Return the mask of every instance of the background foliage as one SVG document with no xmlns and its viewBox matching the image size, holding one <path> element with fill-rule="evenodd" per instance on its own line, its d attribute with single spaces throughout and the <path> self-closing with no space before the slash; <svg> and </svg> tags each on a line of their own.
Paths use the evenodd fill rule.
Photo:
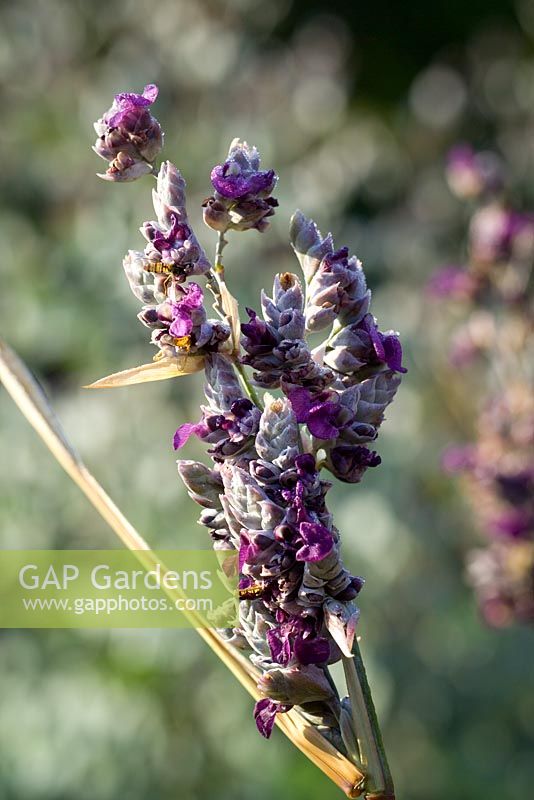
<svg viewBox="0 0 534 800">
<path fill-rule="evenodd" d="M 176 477 L 170 438 L 178 423 L 196 418 L 200 378 L 99 393 L 86 393 L 80 386 L 99 376 L 149 360 L 152 352 L 120 267 L 124 250 L 142 243 L 136 228 L 150 213 L 149 181 L 126 186 L 105 185 L 93 176 L 103 164 L 91 153 L 92 125 L 116 91 L 158 82 L 161 92 L 155 111 L 167 133 L 165 154 L 182 168 L 190 188 L 189 210 L 204 244 L 211 252 L 213 233 L 201 227 L 199 204 L 209 192 L 209 173 L 236 134 L 258 144 L 265 164 L 278 170 L 280 207 L 269 234 L 235 236 L 226 252 L 230 282 L 243 303 L 252 304 L 275 272 L 294 267 L 287 245 L 288 216 L 297 205 L 363 258 L 375 298 L 373 307 L 383 326 L 400 330 L 407 344 L 409 372 L 378 442 L 384 464 L 357 487 L 336 487 L 333 502 L 350 567 L 368 580 L 361 598 L 363 648 L 400 797 L 468 799 L 527 796 L 534 780 L 532 667 L 534 644 L 529 630 L 489 631 L 479 620 L 463 575 L 463 556 L 478 538 L 454 489 L 438 468 L 442 445 L 469 432 L 473 410 L 458 406 L 453 387 L 442 380 L 440 340 L 435 339 L 422 286 L 436 265 L 461 258 L 462 209 L 450 194 L 442 176 L 444 153 L 458 137 L 499 148 L 511 166 L 519 202 L 532 205 L 534 192 L 534 2 L 440 2 L 411 4 L 238 0 L 226 2 L 163 0 L 151 5 L 140 0 L 22 0 L 0 4 L 0 86 L 2 98 L 0 194 L 1 332 L 42 378 L 71 438 L 115 500 L 153 545 L 161 547 L 208 545 L 195 523 L 196 511 Z M 267 743 L 254 733 L 250 700 L 192 631 L 3 631 L 0 644 L 0 795 L 8 800 L 127 800 L 219 798 L 336 798 L 338 792 L 280 735 Z M 2 391 L 0 395 L 1 443 L 0 547 L 114 547 L 111 534 L 56 465 Z"/>
</svg>

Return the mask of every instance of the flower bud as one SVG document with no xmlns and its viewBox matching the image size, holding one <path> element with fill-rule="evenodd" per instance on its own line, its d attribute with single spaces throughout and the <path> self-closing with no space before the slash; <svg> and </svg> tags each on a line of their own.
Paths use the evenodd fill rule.
<svg viewBox="0 0 534 800">
<path fill-rule="evenodd" d="M 265 408 L 261 416 L 259 430 L 256 441 L 256 449 L 261 459 L 271 462 L 283 468 L 289 465 L 298 452 L 299 436 L 298 424 L 290 403 L 287 399 L 279 399 L 265 394 Z"/>
<path fill-rule="evenodd" d="M 266 672 L 261 676 L 258 682 L 258 688 L 260 692 L 271 699 L 284 704 L 298 705 L 309 702 L 325 701 L 333 697 L 333 690 L 322 670 L 312 664 L 308 666 L 291 667 L 284 669 L 273 669 Z"/>
<path fill-rule="evenodd" d="M 192 460 L 178 460 L 177 465 L 179 474 L 187 489 L 190 497 L 200 505 L 206 508 L 220 508 L 220 503 L 219 496 L 224 490 L 223 483 L 219 473 L 203 464 Z"/>
<path fill-rule="evenodd" d="M 324 257 L 334 251 L 333 240 L 330 233 L 323 239 L 319 230 L 313 220 L 306 218 L 302 211 L 298 210 L 293 215 L 290 222 L 290 241 L 303 271 L 307 283 L 312 279 Z"/>
</svg>

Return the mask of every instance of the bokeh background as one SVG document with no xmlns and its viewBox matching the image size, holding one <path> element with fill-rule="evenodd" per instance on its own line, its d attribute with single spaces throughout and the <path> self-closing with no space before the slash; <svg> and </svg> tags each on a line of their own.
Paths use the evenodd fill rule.
<svg viewBox="0 0 534 800">
<path fill-rule="evenodd" d="M 72 440 L 116 502 L 155 547 L 209 546 L 176 473 L 170 439 L 178 423 L 196 418 L 201 384 L 199 377 L 100 393 L 84 392 L 82 385 L 111 372 L 148 361 L 153 353 L 120 267 L 124 251 L 142 245 L 137 226 L 151 216 L 149 180 L 121 186 L 102 183 L 94 175 L 103 165 L 91 151 L 92 124 L 119 90 L 140 90 L 146 82 L 158 82 L 161 93 L 154 111 L 166 131 L 165 156 L 175 161 L 188 179 L 190 215 L 209 253 L 214 234 L 201 226 L 200 202 L 210 192 L 209 173 L 236 134 L 258 144 L 265 165 L 278 171 L 280 208 L 268 233 L 235 235 L 226 252 L 230 283 L 243 304 L 257 304 L 257 293 L 279 271 L 295 267 L 287 246 L 287 223 L 297 205 L 363 259 L 381 326 L 401 330 L 409 371 L 379 439 L 382 467 L 367 474 L 361 486 L 334 488 L 332 500 L 350 568 L 368 579 L 360 602 L 362 646 L 400 798 L 510 799 L 529 796 L 534 780 L 533 634 L 526 629 L 488 630 L 480 620 L 464 574 L 464 556 L 480 539 L 455 487 L 440 473 L 439 454 L 445 444 L 469 434 L 473 410 L 460 403 L 440 370 L 440 347 L 422 286 L 436 266 L 461 259 L 464 212 L 442 178 L 446 150 L 459 139 L 498 148 L 507 160 L 521 202 L 534 204 L 534 1 L 477 0 L 398 3 L 301 0 L 161 0 L 153 4 L 137 0 L 5 0 L 0 5 L 1 166 L 0 171 L 1 332 L 41 378 Z M 325 800 L 342 796 L 279 732 L 267 743 L 254 732 L 251 701 L 193 631 L 3 631 L 0 635 L 0 796 L 9 800 L 195 800 L 213 795 L 223 800 Z M 4 548 L 112 547 L 114 537 L 55 463 L 4 392 L 0 390 L 0 546 Z"/>
</svg>

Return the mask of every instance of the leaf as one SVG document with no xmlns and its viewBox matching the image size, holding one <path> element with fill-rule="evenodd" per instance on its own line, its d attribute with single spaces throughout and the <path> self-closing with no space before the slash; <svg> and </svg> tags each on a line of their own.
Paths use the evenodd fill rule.
<svg viewBox="0 0 534 800">
<path fill-rule="evenodd" d="M 145 540 L 131 524 L 87 468 L 68 440 L 42 389 L 26 366 L 8 346 L 0 340 L 0 379 L 16 404 L 56 459 L 127 548 L 133 552 L 145 569 L 154 569 L 160 562 Z M 303 717 L 297 709 L 277 715 L 276 723 L 286 736 L 350 798 L 362 796 L 365 778 L 361 771 L 321 735 L 318 730 Z M 198 627 L 196 631 L 254 699 L 259 697 L 257 686 L 259 672 L 245 657 L 233 648 L 213 629 Z M 166 593 L 172 599 L 185 597 L 180 589 L 170 589 L 164 584 Z M 185 612 L 194 623 L 195 612 Z M 161 566 L 165 574 L 165 565 Z"/>
<path fill-rule="evenodd" d="M 193 355 L 185 355 L 179 358 L 167 358 L 115 373 L 100 379 L 84 387 L 89 389 L 112 388 L 122 387 L 135 384 L 170 379 L 196 373 L 204 368 L 205 356 Z"/>
</svg>

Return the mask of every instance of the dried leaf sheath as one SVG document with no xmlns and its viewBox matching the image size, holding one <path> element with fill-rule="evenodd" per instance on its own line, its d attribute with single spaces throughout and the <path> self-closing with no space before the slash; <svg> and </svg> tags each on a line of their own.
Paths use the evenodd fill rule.
<svg viewBox="0 0 534 800">
<path fill-rule="evenodd" d="M 83 388 L 117 388 L 125 386 L 168 379 L 192 374 L 203 369 L 205 360 L 203 356 L 193 355 L 186 355 L 179 358 L 163 358 L 156 361 L 109 375 L 94 382 Z"/>
<path fill-rule="evenodd" d="M 153 569 L 159 562 L 147 543 L 127 520 L 89 471 L 66 437 L 41 388 L 25 365 L 7 345 L 0 340 L 0 379 L 16 404 L 68 475 L 79 487 L 126 547 L 135 553 L 141 564 L 148 569 Z M 349 797 L 356 798 L 363 793 L 364 775 L 293 709 L 277 717 L 276 723 L 291 741 Z M 258 672 L 249 661 L 230 648 L 214 630 L 197 628 L 198 633 L 251 695 L 256 699 L 260 696 L 257 688 Z M 171 600 L 183 596 L 180 591 L 166 589 Z M 187 612 L 192 620 L 195 613 Z"/>
</svg>

